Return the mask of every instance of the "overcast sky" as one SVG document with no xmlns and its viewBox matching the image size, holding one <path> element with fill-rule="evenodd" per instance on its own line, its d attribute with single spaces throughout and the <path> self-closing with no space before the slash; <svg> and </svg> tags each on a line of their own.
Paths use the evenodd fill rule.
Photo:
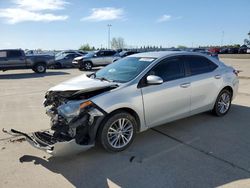
<svg viewBox="0 0 250 188">
<path fill-rule="evenodd" d="M 242 44 L 250 29 L 250 0 L 153 0 L 64 0 L 0 0 L 0 48 L 13 48 L 34 49 L 38 48 L 47 49 L 72 49 L 79 48 L 81 44 L 88 43 L 97 47 L 107 47 L 108 29 L 106 24 L 112 24 L 111 31 L 111 37 L 124 37 L 126 44 L 134 47 L 144 45 L 160 45 L 167 47 L 182 45 L 188 46 L 209 45 L 232 44 L 238 43 Z"/>
</svg>

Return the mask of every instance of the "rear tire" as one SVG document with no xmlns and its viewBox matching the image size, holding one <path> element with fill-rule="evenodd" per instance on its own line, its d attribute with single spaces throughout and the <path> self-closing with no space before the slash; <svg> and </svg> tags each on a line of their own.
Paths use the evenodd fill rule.
<svg viewBox="0 0 250 188">
<path fill-rule="evenodd" d="M 226 89 L 222 90 L 219 94 L 217 98 L 213 109 L 213 113 L 217 116 L 220 117 L 226 115 L 230 109 L 231 105 L 232 97 L 232 93 Z"/>
<path fill-rule="evenodd" d="M 137 121 L 135 119 L 132 115 L 128 113 L 123 111 L 119 111 L 108 118 L 100 128 L 98 132 L 98 141 L 106 151 L 113 152 L 118 152 L 122 151 L 126 149 L 130 146 L 134 139 L 136 134 Z"/>
<path fill-rule="evenodd" d="M 35 72 L 41 74 L 41 73 L 45 73 L 46 71 L 46 67 L 47 69 L 46 64 L 42 63 L 39 63 L 37 64 L 31 69 Z"/>
</svg>

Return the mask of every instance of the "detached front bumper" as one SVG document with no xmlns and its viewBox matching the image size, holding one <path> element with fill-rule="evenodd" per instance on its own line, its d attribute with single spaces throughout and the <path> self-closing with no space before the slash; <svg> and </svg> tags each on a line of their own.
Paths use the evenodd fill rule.
<svg viewBox="0 0 250 188">
<path fill-rule="evenodd" d="M 12 129 L 6 133 L 17 136 L 24 136 L 29 144 L 38 149 L 45 151 L 50 154 L 54 156 L 64 156 L 64 155 L 77 153 L 88 150 L 89 149 L 94 146 L 94 144 L 88 145 L 80 145 L 75 142 L 75 139 L 67 140 L 59 140 L 54 138 L 52 133 L 50 131 L 36 132 L 35 132 L 28 134 Z"/>
</svg>

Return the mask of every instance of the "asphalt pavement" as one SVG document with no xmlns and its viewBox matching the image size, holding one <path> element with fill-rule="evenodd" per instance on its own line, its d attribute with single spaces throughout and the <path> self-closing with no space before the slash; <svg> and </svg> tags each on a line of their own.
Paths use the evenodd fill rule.
<svg viewBox="0 0 250 188">
<path fill-rule="evenodd" d="M 250 85 L 250 60 L 223 59 L 226 63 L 244 71 L 240 75 L 240 87 L 238 96 L 233 102 L 230 112 L 222 118 L 215 117 L 209 112 L 197 115 L 154 128 L 138 134 L 133 144 L 124 152 L 112 154 L 108 153 L 98 146 L 79 154 L 56 158 L 32 147 L 20 137 L 12 137 L 0 131 L 0 187 L 109 187 L 211 187 L 250 187 Z M 8 71 L 0 74 L 0 129 L 7 129 L 14 128 L 26 132 L 30 132 L 49 128 L 49 119 L 45 114 L 45 110 L 42 104 L 45 92 L 51 87 L 61 82 L 84 73 L 74 69 L 64 69 L 60 70 L 50 70 L 44 75 L 35 74 L 30 70 Z"/>
</svg>

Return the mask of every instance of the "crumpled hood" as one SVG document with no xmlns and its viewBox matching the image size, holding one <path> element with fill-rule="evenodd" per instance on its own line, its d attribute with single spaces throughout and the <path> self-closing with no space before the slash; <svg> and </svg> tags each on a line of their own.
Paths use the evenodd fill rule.
<svg viewBox="0 0 250 188">
<path fill-rule="evenodd" d="M 113 83 L 105 81 L 98 80 L 96 79 L 92 79 L 88 77 L 84 74 L 84 75 L 79 76 L 69 80 L 61 83 L 49 89 L 49 91 L 69 91 L 86 90 L 93 90 L 108 87 L 113 86 L 117 86 L 117 83 Z"/>
</svg>

